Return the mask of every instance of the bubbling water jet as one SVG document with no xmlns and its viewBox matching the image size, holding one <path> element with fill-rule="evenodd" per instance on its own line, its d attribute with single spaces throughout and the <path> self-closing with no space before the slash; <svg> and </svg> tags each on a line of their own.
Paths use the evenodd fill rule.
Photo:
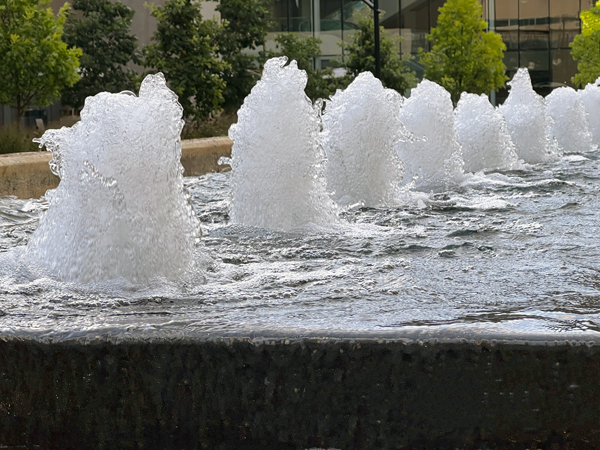
<svg viewBox="0 0 600 450">
<path fill-rule="evenodd" d="M 592 136 L 588 129 L 588 125 L 585 108 L 580 96 L 573 88 L 567 87 L 562 87 L 552 91 L 545 99 L 546 107 L 546 112 L 548 119 L 548 133 L 550 139 L 556 140 L 559 150 L 565 153 L 583 153 L 591 150 L 592 144 Z"/>
<path fill-rule="evenodd" d="M 458 140 L 461 145 L 465 171 L 476 173 L 483 170 L 509 169 L 516 169 L 519 165 L 517 155 L 505 122 L 503 117 L 491 104 L 485 94 L 480 95 L 463 92 L 455 110 L 455 126 Z"/>
<path fill-rule="evenodd" d="M 498 108 L 504 117 L 518 156 L 524 162 L 533 164 L 545 162 L 555 159 L 555 150 L 546 136 L 546 120 L 544 99 L 533 90 L 528 70 L 524 68 L 520 68 L 508 84 L 511 88 L 506 101 Z"/>
<path fill-rule="evenodd" d="M 72 127 L 46 131 L 37 142 L 52 152 L 51 170 L 61 178 L 59 186 L 46 194 L 49 206 L 27 246 L 27 256 L 33 263 L 42 267 L 61 280 L 91 283 L 123 278 L 135 283 L 144 283 L 155 277 L 176 279 L 187 271 L 192 263 L 196 240 L 199 236 L 199 226 L 183 187 L 183 168 L 180 163 L 181 151 L 182 108 L 173 92 L 167 87 L 162 74 L 146 76 L 140 88 L 139 97 L 131 93 L 111 94 L 106 92 L 87 98 L 79 122 Z"/>
<path fill-rule="evenodd" d="M 332 196 L 340 205 L 359 204 L 372 207 L 390 205 L 396 203 L 403 173 L 403 165 L 395 151 L 394 144 L 405 136 L 398 114 L 403 101 L 402 95 L 393 90 L 384 88 L 381 82 L 369 72 L 363 72 L 343 91 L 339 90 L 327 101 L 323 119 L 323 130 L 321 137 L 328 158 L 327 173 L 328 189 L 333 192 Z"/>
<path fill-rule="evenodd" d="M 461 148 L 456 138 L 453 107 L 450 94 L 441 86 L 431 81 L 424 79 L 412 92 L 411 97 L 405 101 L 400 111 L 400 120 L 415 139 L 398 142 L 396 147 L 399 156 L 406 166 L 404 181 L 408 183 L 416 176 L 417 180 L 416 185 L 420 187 L 460 180 L 464 173 Z"/>
<path fill-rule="evenodd" d="M 233 140 L 232 157 L 232 198 L 231 219 L 234 223 L 267 228 L 286 230 L 310 223 L 321 224 L 337 222 L 337 207 L 327 194 L 324 177 L 325 154 L 317 138 L 321 127 L 320 112 L 321 104 L 314 106 L 304 92 L 307 81 L 306 72 L 298 69 L 295 60 L 286 66 L 287 57 L 271 58 L 265 65 L 262 77 L 245 100 L 238 113 L 238 123 L 229 128 L 229 136 Z"/>
<path fill-rule="evenodd" d="M 586 85 L 584 89 L 578 91 L 580 97 L 585 109 L 585 113 L 588 125 L 588 129 L 592 136 L 592 143 L 597 146 L 600 146 L 600 78 L 598 78 L 595 83 Z"/>
</svg>

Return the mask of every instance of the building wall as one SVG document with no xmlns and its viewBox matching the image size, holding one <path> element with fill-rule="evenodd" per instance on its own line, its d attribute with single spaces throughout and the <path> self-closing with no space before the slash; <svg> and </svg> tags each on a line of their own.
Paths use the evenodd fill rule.
<svg viewBox="0 0 600 450">
<path fill-rule="evenodd" d="M 583 9 L 589 9 L 596 0 L 481 0 L 484 18 L 488 21 L 490 29 L 500 33 L 507 47 L 505 58 L 508 76 L 512 77 L 519 67 L 528 67 L 534 84 L 539 93 L 546 94 L 553 88 L 564 85 L 571 85 L 570 79 L 576 72 L 576 64 L 571 57 L 569 44 L 580 31 L 579 13 Z M 275 23 L 269 38 L 273 39 L 278 32 L 291 32 L 323 39 L 321 65 L 330 64 L 333 58 L 341 56 L 342 48 L 337 44 L 349 39 L 353 32 L 358 15 L 371 12 L 361 0 L 276 0 L 272 7 Z M 446 0 L 380 0 L 379 5 L 384 12 L 381 17 L 381 23 L 392 36 L 402 36 L 403 40 L 399 47 L 401 53 L 417 54 L 419 49 L 430 50 L 430 44 L 425 37 L 437 23 L 438 10 Z"/>
</svg>

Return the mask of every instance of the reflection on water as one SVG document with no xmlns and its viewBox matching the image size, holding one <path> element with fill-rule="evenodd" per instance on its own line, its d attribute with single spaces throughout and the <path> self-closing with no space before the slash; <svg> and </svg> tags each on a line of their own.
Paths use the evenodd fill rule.
<svg viewBox="0 0 600 450">
<path fill-rule="evenodd" d="M 600 165 L 597 153 L 568 157 L 527 170 L 469 176 L 460 184 L 441 194 L 409 193 L 403 206 L 382 209 L 358 207 L 343 211 L 339 225 L 309 226 L 284 232 L 230 224 L 230 174 L 213 174 L 185 180 L 204 235 L 198 250 L 196 269 L 177 282 L 158 279 L 143 287 L 120 280 L 92 285 L 59 282 L 38 276 L 33 269 L 20 264 L 19 257 L 46 206 L 45 201 L 0 198 L 0 333 L 34 334 L 39 337 L 97 336 L 107 331 L 124 335 L 232 333 L 334 335 L 433 333 L 438 330 L 458 336 L 558 334 L 562 337 L 595 335 L 600 324 L 600 260 L 598 256 Z"/>
</svg>

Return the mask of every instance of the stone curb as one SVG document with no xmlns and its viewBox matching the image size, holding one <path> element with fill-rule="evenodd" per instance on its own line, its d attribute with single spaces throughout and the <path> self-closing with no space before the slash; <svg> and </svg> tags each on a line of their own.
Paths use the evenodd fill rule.
<svg viewBox="0 0 600 450">
<path fill-rule="evenodd" d="M 43 152 L 17 153 L 0 155 L 0 196 L 12 195 L 21 198 L 38 198 L 45 194 L 47 190 L 57 188 L 60 179 L 51 172 L 48 164 L 51 159 L 51 152 L 41 151 Z M 227 137 L 213 137 L 215 138 L 195 139 L 182 141 L 182 153 L 181 162 L 184 168 L 184 176 L 199 176 L 207 173 L 227 170 L 230 167 L 217 164 L 220 157 L 229 157 L 231 153 L 232 141 Z"/>
<path fill-rule="evenodd" d="M 0 340 L 0 368 L 0 388 L 0 448 L 78 449 L 82 448 L 254 450 L 302 450 L 315 447 L 352 450 L 465 449 L 515 449 L 520 448 L 597 449 L 600 445 L 600 384 L 597 376 L 600 365 L 600 347 L 557 347 L 447 343 L 355 342 L 277 341 L 271 344 L 254 344 L 242 337 L 213 342 L 166 340 L 112 344 L 43 343 L 16 339 Z"/>
</svg>

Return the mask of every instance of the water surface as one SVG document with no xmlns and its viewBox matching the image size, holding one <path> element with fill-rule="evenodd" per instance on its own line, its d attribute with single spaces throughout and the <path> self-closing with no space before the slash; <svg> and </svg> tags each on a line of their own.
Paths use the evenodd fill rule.
<svg viewBox="0 0 600 450">
<path fill-rule="evenodd" d="M 566 156 L 554 162 L 532 166 L 525 170 L 468 176 L 465 182 L 438 193 L 407 192 L 404 205 L 385 209 L 354 207 L 342 213 L 340 224 L 325 226 L 309 225 L 285 233 L 229 223 L 231 172 L 184 179 L 204 235 L 197 246 L 196 269 L 177 282 L 156 279 L 145 285 L 135 285 L 120 279 L 98 284 L 63 283 L 43 276 L 18 261 L 47 204 L 44 200 L 20 200 L 0 197 L 0 334 L 31 336 L 40 339 L 91 338 L 108 335 L 124 337 L 163 336 L 283 335 L 296 336 L 413 336 L 495 337 L 593 340 L 600 336 L 600 270 L 598 240 L 600 225 L 598 192 L 600 188 L 600 152 Z"/>
</svg>

